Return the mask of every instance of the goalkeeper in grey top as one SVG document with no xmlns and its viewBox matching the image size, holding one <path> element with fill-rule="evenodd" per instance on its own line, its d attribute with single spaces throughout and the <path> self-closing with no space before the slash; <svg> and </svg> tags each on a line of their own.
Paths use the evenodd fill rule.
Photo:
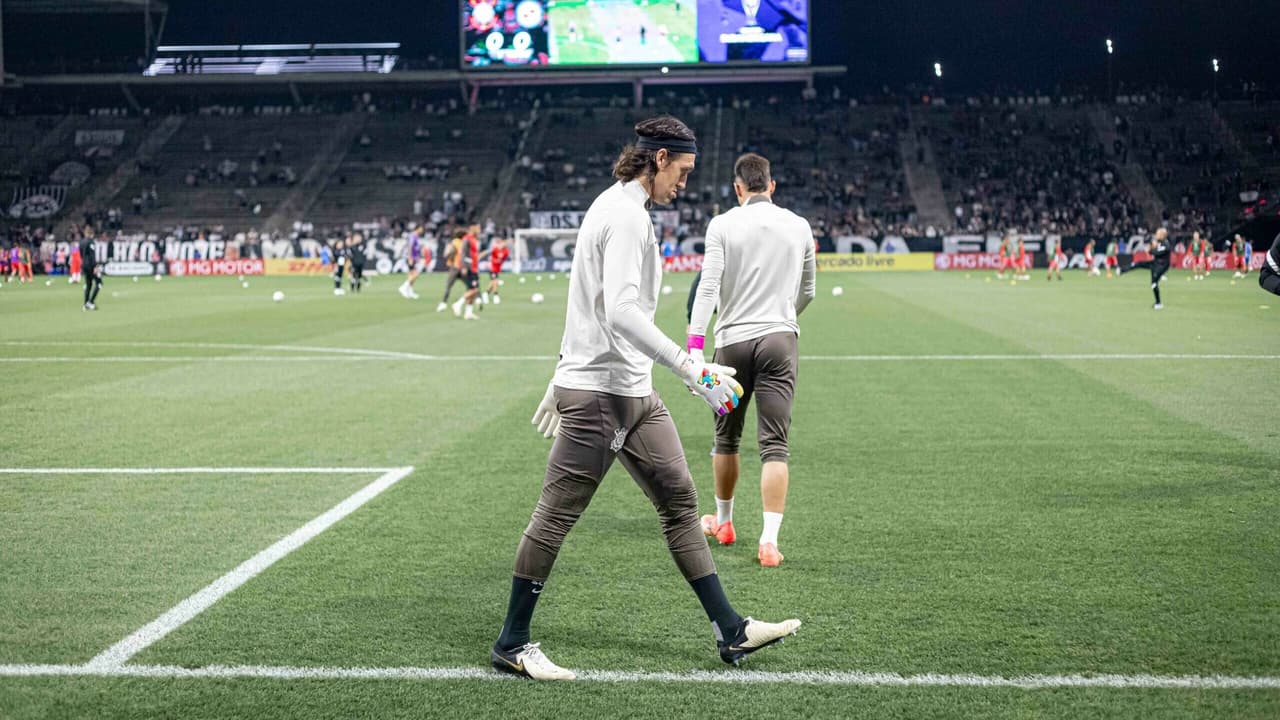
<svg viewBox="0 0 1280 720">
<path fill-rule="evenodd" d="M 674 373 L 719 415 L 731 414 L 743 393 L 732 369 L 693 358 L 653 324 L 662 275 L 661 258 L 648 207 L 673 203 L 695 166 L 698 150 L 693 132 L 681 121 L 667 115 L 643 121 L 635 126 L 637 138 L 623 149 L 612 170 L 618 182 L 597 197 L 582 220 L 575 249 L 560 361 L 532 422 L 548 437 L 554 437 L 540 497 L 518 547 L 506 619 L 490 655 L 491 663 L 497 670 L 540 680 L 571 680 L 576 674 L 553 663 L 530 638 L 530 620 L 565 537 L 585 509 L 616 458 L 646 494 L 658 514 L 669 551 L 710 618 L 721 658 L 730 664 L 797 631 L 799 620 L 768 623 L 738 616 L 725 596 L 698 519 L 696 492 L 674 422 L 652 386 L 652 366 L 655 361 Z"/>
<path fill-rule="evenodd" d="M 758 546 L 758 560 L 763 567 L 777 567 L 783 558 L 777 547 L 789 481 L 788 440 L 798 363 L 798 316 L 815 297 L 815 246 L 812 232 L 807 220 L 771 202 L 776 183 L 771 178 L 769 161 L 758 154 L 745 154 L 735 163 L 734 188 L 740 205 L 713 219 L 708 226 L 702 277 L 690 316 L 688 350 L 695 360 L 701 361 L 707 324 L 718 304 L 714 362 L 734 367 L 744 390 L 739 411 L 715 418 L 714 476 L 717 514 L 702 517 L 703 533 L 716 537 L 721 544 L 731 544 L 737 540 L 732 520 L 734 490 L 739 476 L 739 447 L 747 406 L 754 395 L 757 402 L 759 448 L 762 462 L 763 527 Z"/>
</svg>

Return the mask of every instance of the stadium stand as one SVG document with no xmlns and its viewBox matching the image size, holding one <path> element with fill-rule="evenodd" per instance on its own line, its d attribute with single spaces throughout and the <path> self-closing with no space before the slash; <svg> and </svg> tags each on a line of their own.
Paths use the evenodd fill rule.
<svg viewBox="0 0 1280 720">
<path fill-rule="evenodd" d="M 954 208 L 956 229 L 968 232 L 1051 232 L 1065 234 L 1101 233 L 1107 235 L 1124 235 L 1140 231 L 1145 226 L 1138 204 L 1124 185 L 1117 168 L 1109 159 L 1082 108 L 1040 105 L 938 109 L 925 114 L 949 204 Z"/>
</svg>

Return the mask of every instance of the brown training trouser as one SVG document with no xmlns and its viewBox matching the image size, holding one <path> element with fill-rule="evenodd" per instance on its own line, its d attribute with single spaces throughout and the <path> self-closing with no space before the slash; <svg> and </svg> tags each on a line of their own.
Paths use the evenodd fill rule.
<svg viewBox="0 0 1280 720">
<path fill-rule="evenodd" d="M 737 369 L 736 378 L 745 390 L 739 407 L 728 415 L 716 417 L 714 453 L 727 455 L 738 454 L 747 408 L 753 395 L 757 398 L 758 444 L 762 462 L 788 462 L 788 436 L 797 375 L 798 357 L 798 342 L 795 332 L 786 331 L 771 334 L 716 348 L 713 362 Z"/>
<path fill-rule="evenodd" d="M 668 547 L 685 580 L 692 581 L 716 572 L 697 514 L 696 492 L 675 425 L 657 393 L 637 398 L 555 387 L 554 394 L 561 422 L 550 456 L 541 495 L 517 550 L 514 574 L 524 579 L 546 581 L 565 537 L 581 515 L 616 457 L 657 509 Z"/>
</svg>

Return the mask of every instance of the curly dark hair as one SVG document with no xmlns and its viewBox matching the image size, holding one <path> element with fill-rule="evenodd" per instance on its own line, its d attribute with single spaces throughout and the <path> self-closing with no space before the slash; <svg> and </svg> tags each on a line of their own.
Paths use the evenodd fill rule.
<svg viewBox="0 0 1280 720">
<path fill-rule="evenodd" d="M 613 176 L 624 183 L 642 177 L 655 175 L 658 170 L 655 158 L 657 150 L 639 150 L 634 143 L 629 143 L 622 150 L 613 167 Z M 696 143 L 696 138 L 692 130 L 683 122 L 674 116 L 664 115 L 641 121 L 635 125 L 635 132 L 637 136 L 661 140 L 677 139 Z"/>
</svg>

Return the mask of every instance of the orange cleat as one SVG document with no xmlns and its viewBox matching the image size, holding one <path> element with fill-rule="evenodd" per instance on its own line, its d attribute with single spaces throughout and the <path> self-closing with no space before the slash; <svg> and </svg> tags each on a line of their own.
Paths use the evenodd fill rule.
<svg viewBox="0 0 1280 720">
<path fill-rule="evenodd" d="M 772 543 L 763 543 L 759 545 L 758 554 L 758 559 L 762 567 L 778 567 L 784 557 L 779 551 L 776 544 Z"/>
<path fill-rule="evenodd" d="M 717 522 L 716 514 L 708 514 L 701 517 L 701 523 L 704 534 L 710 537 L 716 537 L 718 541 L 721 545 L 732 545 L 736 540 L 736 534 L 731 520 L 722 524 Z"/>
</svg>

